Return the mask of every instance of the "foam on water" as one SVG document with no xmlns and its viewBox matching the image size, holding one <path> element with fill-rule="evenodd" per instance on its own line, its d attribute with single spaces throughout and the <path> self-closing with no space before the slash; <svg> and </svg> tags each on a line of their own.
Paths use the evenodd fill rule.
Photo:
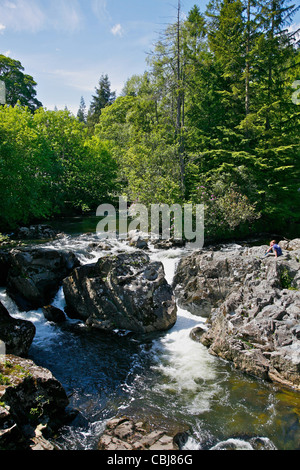
<svg viewBox="0 0 300 470">
<path fill-rule="evenodd" d="M 55 366 L 57 371 L 61 373 L 67 387 L 72 394 L 74 390 L 73 402 L 78 404 L 85 417 L 90 413 L 88 426 L 70 426 L 65 434 L 63 447 L 71 449 L 91 449 L 95 442 L 95 437 L 104 430 L 107 413 L 125 412 L 135 401 L 148 409 L 157 409 L 165 406 L 166 414 L 173 411 L 180 414 L 180 419 L 191 416 L 194 429 L 184 448 L 188 450 L 200 449 L 204 440 L 211 443 L 211 449 L 218 450 L 232 445 L 239 449 L 247 449 L 253 448 L 249 442 L 237 439 L 231 439 L 217 443 L 212 437 L 213 431 L 201 422 L 201 416 L 210 412 L 215 404 L 227 401 L 227 371 L 221 370 L 219 361 L 208 353 L 207 348 L 189 338 L 191 330 L 198 326 L 205 328 L 206 319 L 194 315 L 178 307 L 178 320 L 172 329 L 143 344 L 143 340 L 129 336 L 129 332 L 115 332 L 118 339 L 97 338 L 97 335 L 88 337 L 78 334 L 72 335 L 72 329 L 58 326 L 46 320 L 41 309 L 24 313 L 19 311 L 15 303 L 7 295 L 4 289 L 0 289 L 0 300 L 13 317 L 32 321 L 36 327 L 36 335 L 33 342 L 34 355 L 43 361 L 48 358 L 48 352 L 52 351 L 52 357 L 57 357 L 55 347 L 60 344 L 59 352 L 67 358 L 58 357 Z M 44 245 L 51 248 L 73 251 L 79 258 L 82 264 L 93 263 L 103 256 L 120 252 L 135 252 L 137 249 L 117 240 L 108 240 L 109 251 L 97 250 L 97 244 L 102 242 L 96 235 L 84 235 L 75 238 L 67 236 Z M 151 244 L 147 252 L 152 260 L 163 262 L 167 283 L 172 284 L 178 262 L 185 253 L 184 249 L 157 250 Z M 65 309 L 65 300 L 62 287 L 60 288 L 52 304 L 61 310 Z M 81 323 L 67 318 L 67 324 Z M 74 363 L 77 369 L 74 374 Z M 220 440 L 228 437 L 223 435 Z M 109 406 L 111 411 L 105 411 Z"/>
<path fill-rule="evenodd" d="M 12 318 L 26 320 L 31 322 L 35 325 L 36 329 L 36 333 L 33 342 L 36 345 L 38 345 L 44 349 L 52 349 L 52 344 L 53 340 L 58 338 L 58 336 L 62 334 L 60 330 L 52 323 L 46 320 L 42 311 L 42 309 L 27 311 L 29 312 L 20 312 L 17 306 L 13 300 L 6 294 L 5 288 L 0 288 L 0 300 L 2 304 L 6 307 Z"/>
<path fill-rule="evenodd" d="M 211 448 L 210 450 L 231 450 L 229 449 L 236 450 L 254 450 L 251 444 L 248 442 L 244 440 L 240 439 L 227 439 L 229 440 L 225 441 L 219 443 Z"/>
<path fill-rule="evenodd" d="M 210 400 L 217 393 L 218 387 L 218 383 L 214 367 L 215 359 L 209 354 L 204 346 L 194 341 L 190 337 L 190 333 L 192 329 L 200 325 L 205 328 L 205 319 L 194 315 L 183 309 L 178 307 L 178 317 L 175 326 L 161 338 L 153 342 L 152 352 L 156 355 L 157 364 L 152 367 L 165 377 L 163 383 L 157 384 L 156 389 L 179 396 L 185 394 L 188 398 L 185 405 L 186 412 L 193 414 L 198 414 L 202 411 L 206 411 L 210 409 Z M 177 265 L 183 253 L 183 249 L 173 249 L 165 251 L 154 251 L 151 256 L 152 260 L 160 261 L 163 263 L 167 281 L 171 285 L 173 281 Z"/>
</svg>

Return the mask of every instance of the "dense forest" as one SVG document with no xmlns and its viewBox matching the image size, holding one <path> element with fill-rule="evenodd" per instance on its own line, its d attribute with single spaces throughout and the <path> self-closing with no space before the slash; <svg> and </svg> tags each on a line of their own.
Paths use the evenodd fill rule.
<svg viewBox="0 0 300 470">
<path fill-rule="evenodd" d="M 126 195 L 131 202 L 178 204 L 189 203 L 205 205 L 205 228 L 207 237 L 218 238 L 244 235 L 261 231 L 288 235 L 299 231 L 300 215 L 300 85 L 300 62 L 299 33 L 290 27 L 297 8 L 288 0 L 212 0 L 203 14 L 197 5 L 184 17 L 178 1 L 177 18 L 162 33 L 147 56 L 144 75 L 129 77 L 121 94 L 117 98 L 106 75 L 101 76 L 88 111 L 82 97 L 77 117 L 68 111 L 49 111 L 37 100 L 35 79 L 25 74 L 21 63 L 0 55 L 0 79 L 6 84 L 6 105 L 0 106 L 0 190 L 2 204 L 0 226 L 1 231 L 14 229 L 16 225 L 79 211 L 95 211 L 99 203 L 116 201 L 120 194 Z"/>
</svg>

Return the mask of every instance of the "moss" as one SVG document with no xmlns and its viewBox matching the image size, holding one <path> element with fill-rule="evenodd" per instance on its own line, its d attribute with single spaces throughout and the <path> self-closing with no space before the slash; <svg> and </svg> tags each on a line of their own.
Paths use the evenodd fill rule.
<svg viewBox="0 0 300 470">
<path fill-rule="evenodd" d="M 18 364 L 14 364 L 9 361 L 6 361 L 2 364 L 0 364 L 0 385 L 9 385 L 14 386 L 13 379 L 16 378 L 22 378 L 29 377 L 31 376 L 30 372 L 23 367 Z"/>
<path fill-rule="evenodd" d="M 8 242 L 10 240 L 8 236 L 4 235 L 1 233 L 0 234 L 0 245 L 5 242 Z"/>
<path fill-rule="evenodd" d="M 282 288 L 285 289 L 294 290 L 298 290 L 297 288 L 293 287 L 292 282 L 293 284 L 293 278 L 287 267 L 283 268 L 280 274 L 280 283 Z"/>
<path fill-rule="evenodd" d="M 50 403 L 49 399 L 45 399 L 47 398 L 42 395 L 40 395 L 36 398 L 35 403 L 36 401 L 36 407 L 33 407 L 30 409 L 29 416 L 30 421 L 35 421 L 44 415 L 44 407 L 50 404 Z"/>
<path fill-rule="evenodd" d="M 11 381 L 10 381 L 9 377 L 8 377 L 5 375 L 1 373 L 0 374 L 0 385 L 10 385 Z"/>
</svg>

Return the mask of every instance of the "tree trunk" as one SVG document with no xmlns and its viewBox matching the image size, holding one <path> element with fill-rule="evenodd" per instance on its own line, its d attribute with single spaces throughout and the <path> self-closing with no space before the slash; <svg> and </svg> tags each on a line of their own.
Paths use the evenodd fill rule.
<svg viewBox="0 0 300 470">
<path fill-rule="evenodd" d="M 180 0 L 178 0 L 177 19 L 177 105 L 176 128 L 176 132 L 178 140 L 178 149 L 180 169 L 181 185 L 182 194 L 185 195 L 185 172 L 184 149 L 183 123 L 184 115 L 184 96 L 182 88 L 182 81 L 183 75 L 181 59 L 181 27 L 180 22 L 181 4 Z"/>
</svg>

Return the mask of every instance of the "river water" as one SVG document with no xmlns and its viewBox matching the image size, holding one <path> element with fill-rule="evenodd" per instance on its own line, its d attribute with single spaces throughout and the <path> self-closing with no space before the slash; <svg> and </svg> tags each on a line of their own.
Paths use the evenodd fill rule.
<svg viewBox="0 0 300 470">
<path fill-rule="evenodd" d="M 81 321 L 68 320 L 60 326 L 46 321 L 41 310 L 21 313 L 2 288 L 0 292 L 0 299 L 13 317 L 31 320 L 36 325 L 36 335 L 30 350 L 30 357 L 36 364 L 48 368 L 62 384 L 68 394 L 71 408 L 78 410 L 78 415 L 73 422 L 63 428 L 57 439 L 57 445 L 63 450 L 92 450 L 96 448 L 101 433 L 107 420 L 119 414 L 140 418 L 171 431 L 187 431 L 189 437 L 184 446 L 185 450 L 236 448 L 244 450 L 255 449 L 258 444 L 269 450 L 289 450 L 300 449 L 300 393 L 283 389 L 236 371 L 230 364 L 210 355 L 205 347 L 191 340 L 190 331 L 197 325 L 205 326 L 205 319 L 178 308 L 178 320 L 175 326 L 167 332 L 148 335 L 139 335 L 128 332 L 118 331 L 107 333 L 87 329 Z M 46 245 L 59 249 L 67 247 L 77 254 L 83 263 L 92 263 L 107 252 L 91 252 L 90 243 L 99 239 L 93 233 L 77 236 L 73 234 Z M 164 265 L 167 280 L 171 284 L 178 261 L 186 252 L 180 249 L 158 250 L 151 248 L 149 254 L 152 260 L 160 260 Z M 111 252 L 135 250 L 124 243 L 113 241 Z M 58 290 L 53 305 L 63 309 L 65 305 L 62 289 Z"/>
</svg>

